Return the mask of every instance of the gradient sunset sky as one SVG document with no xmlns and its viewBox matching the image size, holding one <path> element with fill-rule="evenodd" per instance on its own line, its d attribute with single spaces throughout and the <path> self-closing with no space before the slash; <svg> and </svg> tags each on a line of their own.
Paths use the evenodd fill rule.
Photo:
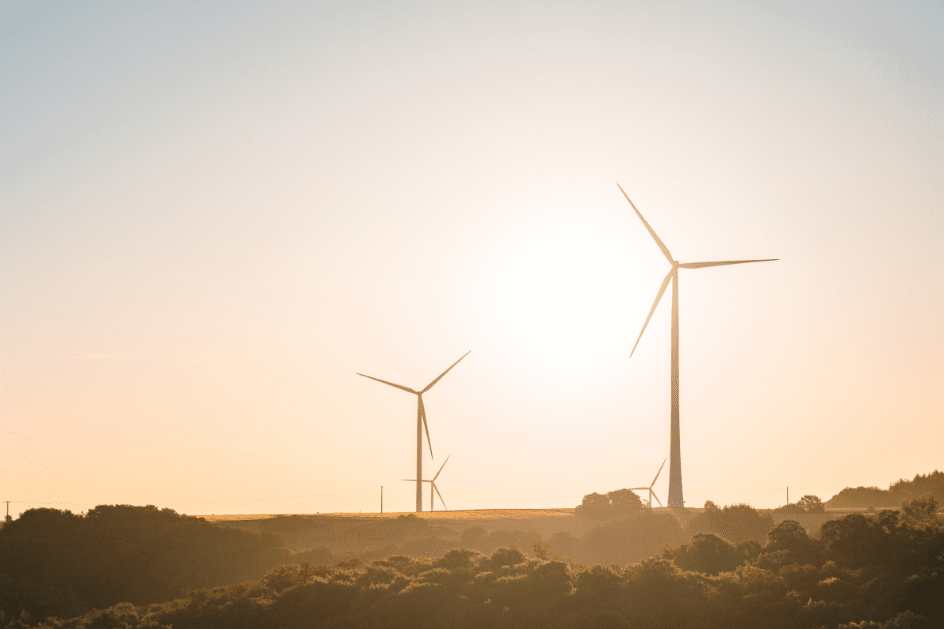
<svg viewBox="0 0 944 629">
<path fill-rule="evenodd" d="M 386 511 L 412 511 L 415 461 L 415 397 L 355 375 L 356 371 L 420 389 L 468 350 L 472 353 L 425 396 L 435 457 L 423 463 L 428 476 L 453 455 L 437 483 L 450 508 L 573 507 L 587 493 L 647 485 L 669 451 L 670 294 L 663 299 L 631 360 L 631 350 L 669 265 L 616 186 L 620 184 L 679 261 L 779 258 L 779 262 L 680 271 L 681 447 L 686 505 L 745 503 L 769 508 L 811 492 L 826 500 L 845 486 L 878 485 L 944 467 L 944 6 L 939 2 L 239 2 L 1 2 L 0 25 L 0 501 L 10 500 L 11 514 L 42 506 L 82 511 L 103 503 L 153 504 L 191 514 L 377 511 L 383 484 Z M 655 489 L 665 503 L 668 465 Z"/>
</svg>

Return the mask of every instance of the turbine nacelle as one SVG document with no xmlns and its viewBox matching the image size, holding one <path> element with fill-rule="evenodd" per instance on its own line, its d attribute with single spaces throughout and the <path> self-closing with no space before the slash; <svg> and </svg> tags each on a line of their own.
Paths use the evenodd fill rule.
<svg viewBox="0 0 944 629">
<path fill-rule="evenodd" d="M 778 259 L 747 260 L 683 263 L 674 259 L 669 250 L 639 211 L 623 189 L 617 185 L 665 256 L 671 264 L 672 268 L 664 279 L 631 353 L 632 356 L 646 328 L 668 285 L 674 278 L 677 282 L 678 269 L 682 268 L 689 269 L 705 268 L 715 266 L 729 265 L 770 261 L 774 261 Z M 672 319 L 678 319 L 676 314 Z"/>
<path fill-rule="evenodd" d="M 463 359 L 470 353 L 471 349 L 452 365 L 420 391 L 401 385 L 363 374 L 358 372 L 358 375 L 377 381 L 407 392 L 416 395 L 418 399 L 418 415 L 421 420 L 426 432 L 428 446 L 431 454 L 431 458 L 434 458 L 432 449 L 425 409 L 422 397 L 423 394 L 428 391 L 444 376 Z"/>
</svg>

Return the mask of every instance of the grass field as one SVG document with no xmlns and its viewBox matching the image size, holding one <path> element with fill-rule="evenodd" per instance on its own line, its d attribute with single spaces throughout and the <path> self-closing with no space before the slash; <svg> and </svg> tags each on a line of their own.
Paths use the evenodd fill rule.
<svg viewBox="0 0 944 629">
<path fill-rule="evenodd" d="M 262 520 L 293 515 L 307 517 L 324 517 L 360 519 L 389 518 L 414 514 L 425 519 L 450 521 L 455 520 L 467 521 L 480 520 L 519 520 L 537 518 L 550 518 L 573 517 L 575 508 L 559 508 L 557 509 L 495 509 L 422 512 L 418 514 L 414 512 L 368 513 L 283 514 L 253 514 L 195 515 L 212 522 L 229 522 L 255 520 Z"/>
</svg>

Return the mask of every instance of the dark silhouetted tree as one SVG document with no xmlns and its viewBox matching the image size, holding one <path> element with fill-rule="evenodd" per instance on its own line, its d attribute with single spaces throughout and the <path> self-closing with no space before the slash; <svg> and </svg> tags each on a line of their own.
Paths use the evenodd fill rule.
<svg viewBox="0 0 944 629">
<path fill-rule="evenodd" d="M 912 524 L 920 524 L 934 521 L 937 517 L 936 513 L 938 505 L 937 501 L 931 494 L 923 497 L 911 499 L 903 503 L 901 509 L 901 519 Z"/>
<path fill-rule="evenodd" d="M 825 513 L 825 507 L 820 498 L 814 495 L 805 495 L 796 503 L 804 512 L 812 514 L 818 514 Z"/>
<path fill-rule="evenodd" d="M 588 519 L 602 520 L 629 515 L 641 509 L 643 505 L 641 500 L 635 493 L 628 489 L 620 489 L 604 494 L 594 493 L 584 496 L 581 504 L 576 507 L 575 514 Z"/>
<path fill-rule="evenodd" d="M 773 519 L 770 514 L 758 511 L 747 505 L 741 504 L 718 508 L 713 502 L 707 501 L 703 511 L 691 519 L 686 526 L 686 531 L 691 535 L 701 532 L 713 533 L 735 543 L 739 543 L 749 540 L 754 540 L 761 543 L 766 541 L 768 532 L 773 528 Z"/>
<path fill-rule="evenodd" d="M 691 542 L 664 552 L 664 556 L 673 561 L 679 568 L 711 575 L 732 571 L 746 562 L 747 558 L 735 544 L 712 533 L 697 533 L 693 537 Z"/>
<path fill-rule="evenodd" d="M 812 564 L 821 562 L 821 550 L 819 542 L 810 538 L 805 528 L 796 521 L 785 520 L 768 533 L 768 541 L 764 550 L 768 553 L 772 552 L 783 551 L 787 553 L 784 563 Z"/>
</svg>

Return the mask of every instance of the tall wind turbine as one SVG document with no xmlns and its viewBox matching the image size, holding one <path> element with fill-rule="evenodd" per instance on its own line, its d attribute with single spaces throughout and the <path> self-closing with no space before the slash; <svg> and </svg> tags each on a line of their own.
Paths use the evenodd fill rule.
<svg viewBox="0 0 944 629">
<path fill-rule="evenodd" d="M 437 473 L 432 480 L 422 480 L 422 482 L 426 482 L 431 484 L 430 501 L 430 511 L 434 511 L 434 493 L 439 496 L 445 510 L 449 511 L 435 483 L 436 479 L 439 475 L 451 456 L 450 454 Z M 404 481 L 413 481 L 417 479 L 401 479 Z"/>
<path fill-rule="evenodd" d="M 669 283 L 673 283 L 671 342 L 671 414 L 670 437 L 670 479 L 668 505 L 671 508 L 684 508 L 681 468 L 680 447 L 679 406 L 679 321 L 678 298 L 679 269 L 696 269 L 717 266 L 770 261 L 776 261 L 776 259 L 680 263 L 674 259 L 668 249 L 650 226 L 622 188 L 618 186 L 652 237 L 672 266 L 669 272 L 664 279 L 634 347 L 631 356 L 639 342 L 649 321 Z"/>
<path fill-rule="evenodd" d="M 422 437 L 424 426 L 427 438 L 432 459 L 433 457 L 423 398 L 423 394 L 430 390 L 437 382 L 471 352 L 468 352 L 420 391 L 407 387 L 359 373 L 357 374 L 416 395 L 418 399 L 417 424 L 417 447 L 416 500 L 416 512 L 422 512 Z"/>
<path fill-rule="evenodd" d="M 659 469 L 655 477 L 649 487 L 628 488 L 633 491 L 638 491 L 647 490 L 649 493 L 649 506 L 652 507 L 652 500 L 654 496 L 661 508 L 663 506 L 661 502 L 655 494 L 652 489 L 659 476 L 660 475 L 665 463 L 669 459 L 665 459 Z"/>
</svg>

